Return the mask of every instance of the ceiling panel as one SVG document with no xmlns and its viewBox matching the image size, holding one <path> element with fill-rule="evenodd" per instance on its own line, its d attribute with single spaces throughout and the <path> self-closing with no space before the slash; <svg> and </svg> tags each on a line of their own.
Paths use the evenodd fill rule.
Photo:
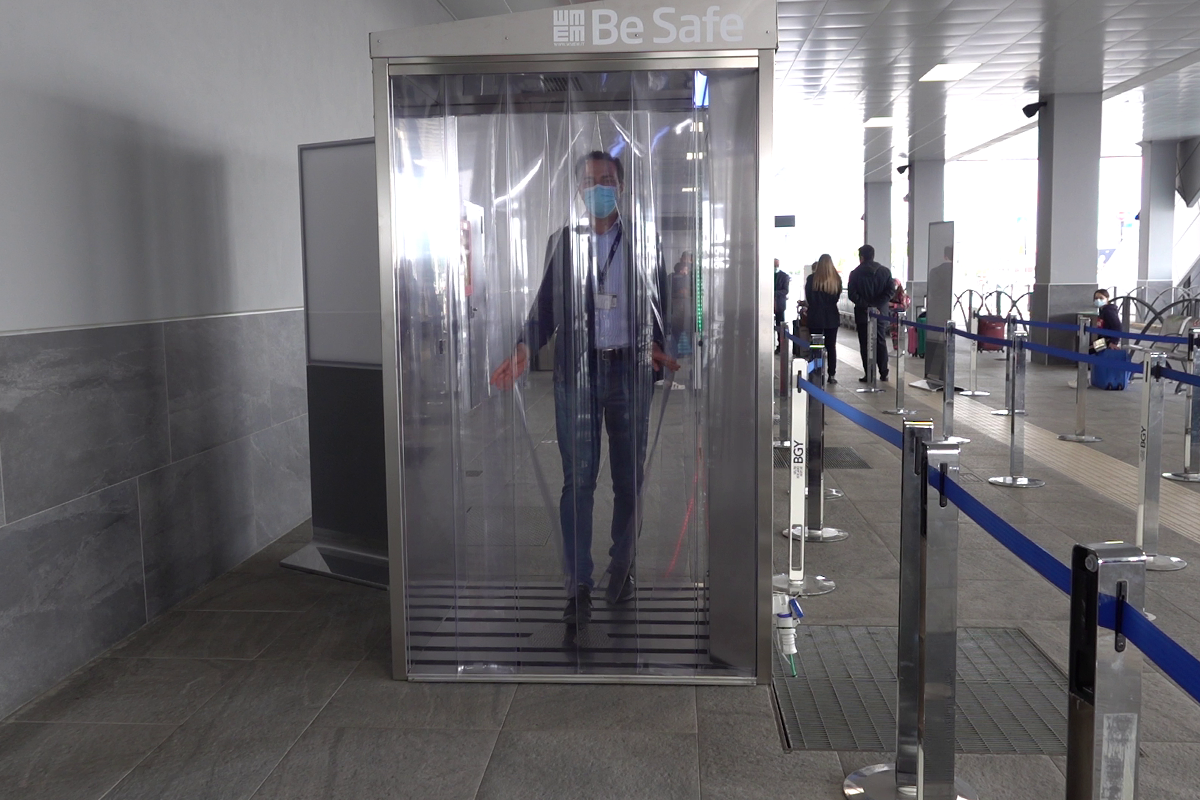
<svg viewBox="0 0 1200 800">
<path fill-rule="evenodd" d="M 938 62 L 970 62 L 982 65 L 965 78 L 943 86 L 949 123 L 945 125 L 947 149 L 975 147 L 979 136 L 998 136 L 1028 123 L 1019 108 L 1041 92 L 1115 92 L 1146 82 L 1142 95 L 1146 137 L 1200 136 L 1200 66 L 1192 63 L 1200 60 L 1200 0 L 786 0 L 778 3 L 780 42 L 776 62 L 776 79 L 783 103 L 809 102 L 827 107 L 857 104 L 863 119 L 874 116 L 904 117 L 919 77 Z M 569 4 L 569 0 L 440 0 L 457 19 Z"/>
</svg>

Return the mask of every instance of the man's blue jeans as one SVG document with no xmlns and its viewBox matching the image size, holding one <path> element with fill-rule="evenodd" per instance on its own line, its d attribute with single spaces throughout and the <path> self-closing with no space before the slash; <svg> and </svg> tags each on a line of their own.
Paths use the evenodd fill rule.
<svg viewBox="0 0 1200 800">
<path fill-rule="evenodd" d="M 601 457 L 601 422 L 608 431 L 610 469 L 614 495 L 610 556 L 614 575 L 622 576 L 631 568 L 635 552 L 646 452 L 653 378 L 649 367 L 637 364 L 631 349 L 623 358 L 604 360 L 594 355 L 587 374 L 580 376 L 579 386 L 555 382 L 556 428 L 564 476 L 560 513 L 564 550 L 564 570 L 568 592 L 581 583 L 594 588 L 592 548 L 594 498 Z"/>
</svg>

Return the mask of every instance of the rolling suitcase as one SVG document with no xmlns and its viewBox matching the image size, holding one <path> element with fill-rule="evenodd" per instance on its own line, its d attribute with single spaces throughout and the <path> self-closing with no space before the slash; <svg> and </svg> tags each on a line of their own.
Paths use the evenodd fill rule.
<svg viewBox="0 0 1200 800">
<path fill-rule="evenodd" d="M 926 348 L 926 333 L 924 329 L 917 329 L 917 341 L 916 355 L 924 359 Z M 924 310 L 917 316 L 917 321 L 921 323 L 927 323 L 927 315 Z"/>
<path fill-rule="evenodd" d="M 997 318 L 981 317 L 978 320 L 978 333 L 979 335 L 997 339 L 1005 339 L 1005 321 Z M 979 351 L 999 351 L 1003 349 L 1001 346 L 989 343 L 978 342 L 977 344 Z"/>
<path fill-rule="evenodd" d="M 1131 357 L 1130 351 L 1114 347 L 1105 349 L 1096 354 L 1101 358 L 1113 361 L 1114 367 L 1103 366 L 1096 364 L 1091 365 L 1091 383 L 1094 387 L 1107 390 L 1123 390 L 1127 387 L 1129 373 L 1120 366 L 1130 361 Z"/>
</svg>

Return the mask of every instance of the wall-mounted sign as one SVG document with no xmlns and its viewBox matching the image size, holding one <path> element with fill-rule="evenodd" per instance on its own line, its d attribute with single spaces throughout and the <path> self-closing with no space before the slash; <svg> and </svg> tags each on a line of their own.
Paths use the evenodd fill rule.
<svg viewBox="0 0 1200 800">
<path fill-rule="evenodd" d="M 537 10 L 371 34 L 371 57 L 399 58 L 428 56 L 495 55 L 537 55 L 570 50 L 581 53 L 775 49 L 777 41 L 775 0 L 745 0 L 720 4 L 691 3 L 653 7 L 637 0 L 619 0 Z"/>
</svg>

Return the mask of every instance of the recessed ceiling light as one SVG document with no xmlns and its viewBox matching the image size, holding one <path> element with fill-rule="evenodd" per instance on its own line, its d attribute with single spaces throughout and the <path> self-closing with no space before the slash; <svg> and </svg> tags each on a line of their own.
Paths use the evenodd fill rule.
<svg viewBox="0 0 1200 800">
<path fill-rule="evenodd" d="M 865 128 L 888 128 L 893 127 L 893 117 L 876 116 L 868 119 L 863 123 Z"/>
<path fill-rule="evenodd" d="M 944 63 L 936 65 L 921 77 L 918 81 L 925 82 L 946 82 L 959 80 L 980 66 L 978 63 L 957 62 L 959 63 Z"/>
</svg>

